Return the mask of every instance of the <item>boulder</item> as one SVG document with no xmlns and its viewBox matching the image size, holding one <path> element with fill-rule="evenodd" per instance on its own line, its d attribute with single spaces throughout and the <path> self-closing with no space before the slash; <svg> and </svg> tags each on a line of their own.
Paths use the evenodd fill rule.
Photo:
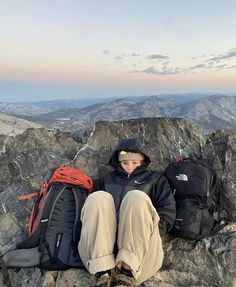
<svg viewBox="0 0 236 287">
<path fill-rule="evenodd" d="M 163 266 L 158 273 L 140 286 L 154 286 L 167 287 L 192 286 L 205 287 L 209 286 L 222 287 L 231 287 L 236 286 L 236 208 L 235 187 L 236 176 L 235 172 L 236 152 L 236 133 L 223 130 L 218 131 L 210 135 L 203 135 L 190 123 L 184 119 L 154 118 L 141 119 L 111 122 L 99 122 L 95 124 L 94 129 L 83 138 L 76 138 L 69 133 L 64 133 L 58 130 L 30 129 L 17 137 L 0 136 L 0 226 L 0 252 L 3 253 L 20 241 L 26 236 L 28 218 L 33 201 L 21 202 L 17 199 L 19 195 L 38 190 L 42 177 L 48 170 L 57 166 L 67 164 L 78 167 L 94 177 L 98 177 L 110 169 L 108 161 L 112 151 L 120 138 L 136 137 L 140 138 L 152 160 L 151 169 L 163 170 L 169 163 L 182 155 L 186 156 L 191 155 L 202 159 L 217 172 L 217 191 L 216 196 L 217 216 L 229 222 L 226 227 L 213 236 L 197 241 L 186 240 L 172 237 L 168 235 L 163 238 L 165 257 Z M 13 285 L 21 287 L 32 286 L 46 287 L 75 286 L 89 286 L 90 275 L 84 270 L 70 270 L 62 272 L 45 272 L 43 276 L 37 268 L 30 268 L 17 271 L 9 270 Z"/>
</svg>

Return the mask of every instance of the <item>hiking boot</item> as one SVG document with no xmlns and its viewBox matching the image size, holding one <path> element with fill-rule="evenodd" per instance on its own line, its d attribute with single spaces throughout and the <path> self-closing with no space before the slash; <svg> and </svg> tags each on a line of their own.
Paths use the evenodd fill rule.
<svg viewBox="0 0 236 287">
<path fill-rule="evenodd" d="M 92 280 L 91 287 L 111 287 L 111 277 L 109 273 L 105 273 L 100 276 L 93 275 Z"/>
<path fill-rule="evenodd" d="M 117 272 L 114 277 L 113 285 L 111 286 L 118 287 L 132 287 L 136 286 L 135 283 L 135 278 L 133 276 L 129 276 L 123 273 L 119 270 L 117 270 Z"/>
</svg>

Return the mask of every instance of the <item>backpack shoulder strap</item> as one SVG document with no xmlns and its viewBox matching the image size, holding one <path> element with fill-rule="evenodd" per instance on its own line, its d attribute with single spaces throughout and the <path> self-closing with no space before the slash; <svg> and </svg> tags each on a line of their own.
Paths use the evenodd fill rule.
<svg viewBox="0 0 236 287">
<path fill-rule="evenodd" d="M 75 244 L 78 244 L 80 238 L 80 234 L 82 225 L 80 218 L 82 209 L 86 199 L 88 195 L 88 191 L 86 189 L 78 187 L 73 187 L 73 191 L 75 200 L 76 208 L 76 213 L 74 225 L 73 236 L 73 240 Z"/>
<path fill-rule="evenodd" d="M 60 195 L 66 187 L 66 185 L 60 184 L 54 184 L 52 185 L 51 185 L 49 190 L 44 199 L 42 204 L 41 209 L 39 216 L 39 222 L 37 227 L 30 237 L 29 237 L 25 240 L 17 245 L 17 248 L 29 248 L 34 247 L 39 244 L 39 250 L 42 246 L 38 243 L 42 243 L 43 238 L 45 234 L 46 229 L 48 225 L 49 218 L 56 200 L 56 198 L 60 196 Z"/>
</svg>

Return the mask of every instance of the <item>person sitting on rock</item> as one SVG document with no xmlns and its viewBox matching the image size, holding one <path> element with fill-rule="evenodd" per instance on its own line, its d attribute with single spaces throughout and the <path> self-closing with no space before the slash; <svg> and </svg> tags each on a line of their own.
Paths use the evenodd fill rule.
<svg viewBox="0 0 236 287">
<path fill-rule="evenodd" d="M 176 211 L 175 208 L 175 202 L 167 180 L 162 173 L 155 172 L 148 169 L 150 159 L 138 139 L 132 138 L 120 140 L 115 150 L 110 158 L 109 163 L 114 169 L 106 174 L 101 178 L 94 181 L 94 192 L 89 195 L 82 210 L 81 218 L 82 222 L 82 227 L 79 245 L 79 253 L 86 268 L 93 276 L 91 286 L 97 287 L 120 286 L 135 286 L 146 280 L 155 274 L 161 268 L 163 261 L 163 252 L 161 236 L 170 230 L 175 220 Z"/>
</svg>

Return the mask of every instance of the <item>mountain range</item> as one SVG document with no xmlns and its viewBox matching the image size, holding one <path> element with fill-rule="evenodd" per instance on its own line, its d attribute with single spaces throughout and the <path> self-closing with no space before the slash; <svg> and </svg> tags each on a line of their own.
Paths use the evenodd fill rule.
<svg viewBox="0 0 236 287">
<path fill-rule="evenodd" d="M 223 128 L 236 130 L 236 96 L 215 95 L 204 97 L 200 97 L 172 96 L 165 96 L 160 96 L 131 97 L 118 99 L 114 98 L 106 99 L 90 99 L 90 101 L 74 100 L 63 100 L 43 102 L 27 103 L 0 103 L 0 112 L 10 114 L 23 119 L 51 128 L 56 128 L 66 131 L 79 131 L 91 130 L 95 122 L 100 121 L 112 121 L 124 119 L 152 117 L 168 117 L 172 118 L 179 117 L 188 119 L 197 125 L 201 131 L 208 133 Z"/>
</svg>

